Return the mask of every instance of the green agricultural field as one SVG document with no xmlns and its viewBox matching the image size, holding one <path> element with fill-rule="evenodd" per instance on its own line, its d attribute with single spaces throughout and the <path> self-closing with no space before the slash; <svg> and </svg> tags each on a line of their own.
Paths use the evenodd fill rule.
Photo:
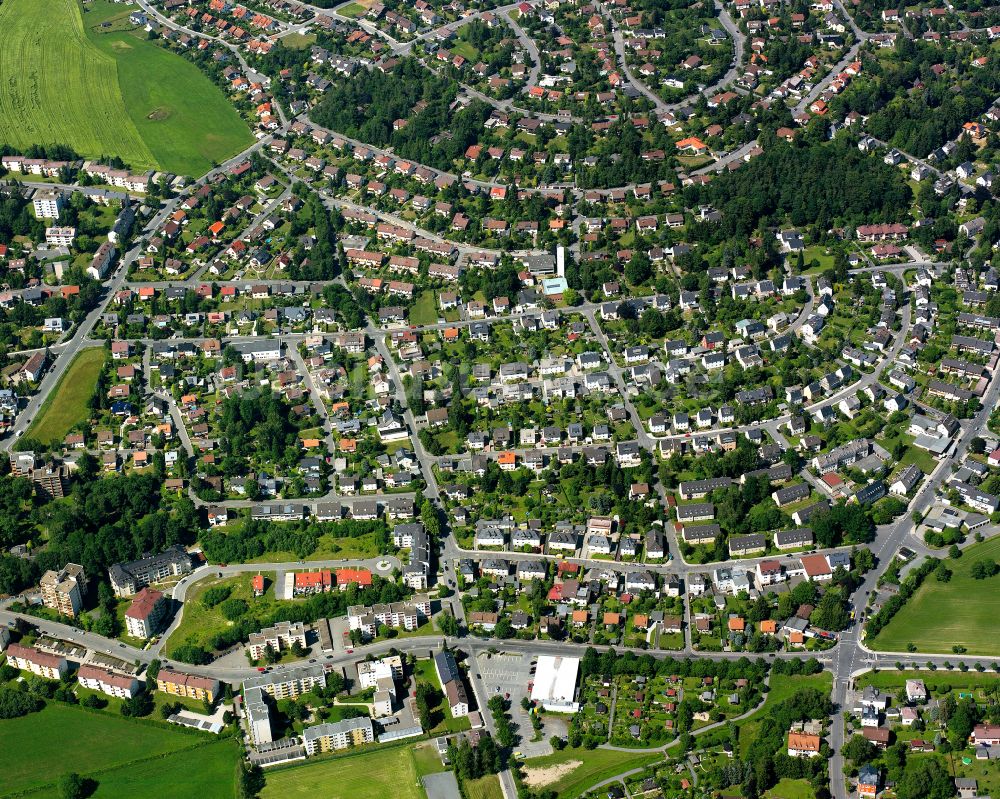
<svg viewBox="0 0 1000 799">
<path fill-rule="evenodd" d="M 4 31 L 4 44 L 0 54 L 0 141 L 17 147 L 55 143 L 67 144 L 83 154 L 92 156 L 113 151 L 124 160 L 137 166 L 154 166 L 155 159 L 127 113 L 118 80 L 116 61 L 102 53 L 87 39 L 78 3 L 74 0 L 52 0 L 44 4 L 30 0 L 5 0 L 0 6 L 0 30 Z"/>
<path fill-rule="evenodd" d="M 236 794 L 236 770 L 241 754 L 234 740 L 224 739 L 162 756 L 157 756 L 95 773 L 87 770 L 86 765 L 80 764 L 78 771 L 98 782 L 96 791 L 90 795 L 97 799 L 141 799 L 162 794 L 163 786 L 168 785 L 171 799 L 233 799 Z M 44 799 L 53 795 L 51 786 L 22 795 L 26 799 Z"/>
<path fill-rule="evenodd" d="M 104 348 L 96 347 L 82 350 L 75 358 L 43 405 L 39 414 L 25 433 L 26 438 L 35 439 L 43 443 L 61 443 L 73 427 L 88 418 L 88 403 L 95 390 L 97 380 L 105 362 L 106 354 Z"/>
<path fill-rule="evenodd" d="M 877 637 L 866 639 L 866 645 L 875 650 L 905 652 L 910 642 L 922 653 L 952 653 L 954 645 L 963 647 L 971 654 L 990 656 L 1000 655 L 1000 642 L 995 635 L 996 621 L 1000 612 L 1000 576 L 977 581 L 969 575 L 974 561 L 986 558 L 1000 561 L 1000 539 L 993 539 L 967 548 L 960 560 L 947 562 L 954 575 L 948 583 L 939 582 L 932 573 Z"/>
<path fill-rule="evenodd" d="M 288 799 L 321 797 L 333 799 L 422 799 L 424 795 L 417 774 L 412 747 L 402 746 L 391 748 L 381 747 L 267 772 L 265 788 L 261 794 L 261 799 Z"/>
<path fill-rule="evenodd" d="M 42 711 L 20 718 L 0 721 L 0 739 L 8 743 L 0 748 L 0 797 L 43 788 L 70 771 L 93 774 L 138 761 L 154 760 L 159 764 L 166 763 L 162 756 L 204 745 L 206 738 L 153 724 L 135 723 L 107 713 L 91 712 L 51 701 Z M 235 759 L 229 758 L 229 794 L 203 793 L 198 796 L 232 796 Z M 182 773 L 187 757 L 199 749 L 195 749 L 176 757 L 180 765 L 174 770 Z M 120 797 L 151 795 L 141 793 L 119 794 Z M 47 789 L 37 794 L 51 796 L 53 790 Z"/>
<path fill-rule="evenodd" d="M 191 63 L 145 39 L 145 32 L 120 29 L 130 10 L 103 0 L 91 2 L 84 15 L 77 0 L 52 0 L 44 4 L 31 0 L 5 0 L 0 6 L 0 30 L 4 31 L 4 45 L 0 52 L 0 142 L 23 148 L 33 144 L 66 144 L 88 158 L 113 153 L 135 168 L 159 168 L 190 175 L 202 174 L 215 162 L 233 155 L 252 141 L 249 131 L 221 91 Z"/>
</svg>

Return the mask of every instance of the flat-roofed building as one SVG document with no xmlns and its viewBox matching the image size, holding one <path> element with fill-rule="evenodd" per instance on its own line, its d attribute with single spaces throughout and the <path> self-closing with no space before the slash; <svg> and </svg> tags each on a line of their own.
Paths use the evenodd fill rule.
<svg viewBox="0 0 1000 799">
<path fill-rule="evenodd" d="M 65 616 L 75 618 L 82 608 L 85 592 L 86 580 L 83 567 L 77 564 L 69 563 L 58 571 L 52 570 L 46 571 L 40 581 L 40 587 L 43 605 L 56 611 Z"/>
</svg>

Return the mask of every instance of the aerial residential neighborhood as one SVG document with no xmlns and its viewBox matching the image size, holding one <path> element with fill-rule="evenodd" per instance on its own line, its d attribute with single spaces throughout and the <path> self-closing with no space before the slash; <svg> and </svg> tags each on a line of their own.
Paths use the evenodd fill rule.
<svg viewBox="0 0 1000 799">
<path fill-rule="evenodd" d="M 1000 8 L 989 4 L 747 0 L 696 2 L 273 0 L 1 0 L 0 15 L 0 746 L 0 797 L 266 799 L 312 795 L 354 799 L 972 799 L 1000 795 L 1000 587 L 1000 68 Z"/>
</svg>

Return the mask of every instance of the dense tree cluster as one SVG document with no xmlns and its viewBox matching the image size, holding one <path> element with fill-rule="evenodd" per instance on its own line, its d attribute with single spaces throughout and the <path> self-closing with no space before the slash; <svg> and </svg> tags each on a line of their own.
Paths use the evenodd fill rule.
<svg viewBox="0 0 1000 799">
<path fill-rule="evenodd" d="M 28 586 L 36 583 L 45 570 L 62 567 L 67 562 L 81 563 L 88 574 L 102 575 L 112 563 L 131 560 L 149 552 L 158 552 L 173 544 L 189 544 L 197 538 L 200 526 L 195 506 L 186 498 L 176 500 L 169 508 L 161 506 L 161 480 L 152 472 L 99 479 L 89 475 L 77 476 L 68 500 L 42 504 L 37 500 L 27 517 L 34 528 L 46 532 L 47 546 L 31 561 L 4 554 L 0 556 L 0 592 L 13 594 Z M 22 528 L 14 543 L 23 543 L 31 528 Z"/>
<path fill-rule="evenodd" d="M 809 147 L 773 141 L 762 154 L 738 170 L 722 173 L 699 192 L 691 192 L 722 211 L 721 231 L 728 237 L 746 236 L 761 228 L 784 224 L 786 219 L 794 226 L 812 225 L 825 230 L 836 224 L 857 224 L 876 221 L 897 221 L 910 205 L 911 191 L 899 169 L 885 164 L 879 158 L 861 153 L 849 143 L 840 141 Z"/>
<path fill-rule="evenodd" d="M 321 536 L 325 535 L 337 539 L 358 537 L 374 533 L 380 550 L 388 549 L 389 542 L 388 528 L 383 520 L 370 521 L 346 520 L 334 522 L 305 522 L 273 523 L 247 519 L 225 533 L 215 530 L 207 530 L 201 537 L 202 548 L 208 558 L 215 562 L 247 562 L 260 557 L 268 552 L 291 551 L 301 558 L 309 556 L 317 549 Z M 219 602 L 228 597 L 222 597 Z"/>
</svg>

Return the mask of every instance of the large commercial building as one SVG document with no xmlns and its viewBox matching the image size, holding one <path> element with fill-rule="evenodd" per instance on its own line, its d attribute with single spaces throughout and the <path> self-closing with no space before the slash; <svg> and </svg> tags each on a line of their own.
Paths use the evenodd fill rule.
<svg viewBox="0 0 1000 799">
<path fill-rule="evenodd" d="M 579 665 L 579 658 L 542 655 L 538 658 L 535 677 L 530 698 L 537 701 L 548 711 L 553 712 L 576 713 L 580 705 L 575 701 L 576 687 Z"/>
<path fill-rule="evenodd" d="M 83 567 L 77 564 L 67 563 L 60 571 L 48 570 L 41 579 L 40 584 L 43 605 L 69 617 L 76 617 L 82 608 L 86 581 Z"/>
</svg>

